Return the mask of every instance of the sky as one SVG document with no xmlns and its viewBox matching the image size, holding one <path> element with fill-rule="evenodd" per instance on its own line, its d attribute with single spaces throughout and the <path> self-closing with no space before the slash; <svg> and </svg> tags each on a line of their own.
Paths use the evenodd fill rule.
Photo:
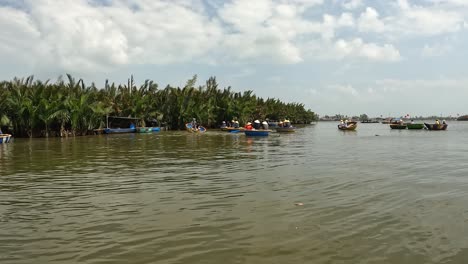
<svg viewBox="0 0 468 264">
<path fill-rule="evenodd" d="M 322 116 L 336 114 L 382 116 L 456 115 L 468 114 L 468 0 L 192 0 L 0 0 L 0 80 L 33 75 L 39 80 L 54 79 L 67 73 L 88 83 L 95 82 L 98 87 L 104 86 L 105 79 L 123 84 L 132 75 L 141 84 L 147 79 L 155 80 L 162 88 L 167 85 L 182 86 L 197 73 L 200 86 L 211 76 L 215 76 L 222 87 L 231 86 L 234 91 L 252 90 L 260 97 L 275 97 L 287 102 L 299 102 Z"/>
</svg>

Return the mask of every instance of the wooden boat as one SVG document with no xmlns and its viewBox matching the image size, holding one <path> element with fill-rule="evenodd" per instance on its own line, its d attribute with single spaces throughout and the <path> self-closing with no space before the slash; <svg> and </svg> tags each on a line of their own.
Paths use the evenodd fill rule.
<svg viewBox="0 0 468 264">
<path fill-rule="evenodd" d="M 207 131 L 207 129 L 206 128 L 202 126 L 198 126 L 198 129 L 196 129 L 192 128 L 192 124 L 190 123 L 186 123 L 186 129 L 188 132 L 195 133 L 203 133 Z"/>
<path fill-rule="evenodd" d="M 402 124 L 398 123 L 396 124 L 390 124 L 390 128 L 393 129 L 400 129 L 400 130 L 408 128 L 407 127 L 407 125 L 406 124 Z"/>
<path fill-rule="evenodd" d="M 220 129 L 222 130 L 220 131 L 226 131 L 230 133 L 237 133 L 245 130 L 245 128 L 243 127 L 237 127 L 239 128 L 231 127 L 225 127 Z"/>
<path fill-rule="evenodd" d="M 134 133 L 138 130 L 135 128 L 105 128 L 104 131 L 105 134 L 124 133 Z"/>
<path fill-rule="evenodd" d="M 349 122 L 348 121 L 347 126 L 340 124 L 339 123 L 338 128 L 339 130 L 348 131 L 352 131 L 356 130 L 357 126 L 357 122 Z"/>
<path fill-rule="evenodd" d="M 446 130 L 448 126 L 447 124 L 432 124 L 424 123 L 424 124 L 428 130 Z"/>
<path fill-rule="evenodd" d="M 251 137 L 261 137 L 268 136 L 271 131 L 272 130 L 244 130 L 245 135 Z"/>
<path fill-rule="evenodd" d="M 9 143 L 11 139 L 12 135 L 10 134 L 0 134 L 0 144 L 3 143 Z"/>
<path fill-rule="evenodd" d="M 407 124 L 407 128 L 411 130 L 419 130 L 424 128 L 424 124 Z"/>
<path fill-rule="evenodd" d="M 291 126 L 292 127 L 277 127 L 275 128 L 278 133 L 294 133 L 296 130 L 296 128 Z"/>
</svg>

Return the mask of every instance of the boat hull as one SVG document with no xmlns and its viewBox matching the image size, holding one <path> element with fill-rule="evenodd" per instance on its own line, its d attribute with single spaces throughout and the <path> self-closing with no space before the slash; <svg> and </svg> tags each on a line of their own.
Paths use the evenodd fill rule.
<svg viewBox="0 0 468 264">
<path fill-rule="evenodd" d="M 407 128 L 411 130 L 419 130 L 424 128 L 424 124 L 407 124 Z"/>
<path fill-rule="evenodd" d="M 268 136 L 271 131 L 272 130 L 244 130 L 245 135 L 251 137 L 263 137 Z"/>
<path fill-rule="evenodd" d="M 294 133 L 296 130 L 296 128 L 294 127 L 277 127 L 275 128 L 278 133 Z"/>
<path fill-rule="evenodd" d="M 136 128 L 105 128 L 104 131 L 105 134 L 124 133 L 135 133 L 137 131 Z"/>
<path fill-rule="evenodd" d="M 3 143 L 9 143 L 11 139 L 12 136 L 9 134 L 1 134 L 0 137 L 0 144 Z"/>
<path fill-rule="evenodd" d="M 153 128 L 151 127 L 139 127 L 137 130 L 138 133 L 151 133 L 153 132 Z"/>
<path fill-rule="evenodd" d="M 400 124 L 390 124 L 390 128 L 393 129 L 403 130 L 407 128 L 407 125 L 403 124 L 404 125 Z"/>
<path fill-rule="evenodd" d="M 424 123 L 424 124 L 428 130 L 435 130 L 437 131 L 446 130 L 448 126 L 447 124 L 432 124 Z"/>
<path fill-rule="evenodd" d="M 240 132 L 245 130 L 245 128 L 241 127 L 237 128 L 231 127 L 225 127 L 220 129 L 222 130 L 220 131 L 225 131 L 231 133 L 235 133 Z"/>
</svg>

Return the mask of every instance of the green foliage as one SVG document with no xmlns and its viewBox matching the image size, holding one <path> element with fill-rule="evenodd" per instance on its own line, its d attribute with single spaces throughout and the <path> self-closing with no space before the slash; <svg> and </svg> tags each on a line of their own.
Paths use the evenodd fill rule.
<svg viewBox="0 0 468 264">
<path fill-rule="evenodd" d="M 242 124 L 255 119 L 270 120 L 290 119 L 294 123 L 309 123 L 315 120 L 316 116 L 312 111 L 305 109 L 303 104 L 295 103 L 285 103 L 273 98 L 264 99 L 256 97 L 252 91 L 238 92 L 232 92 L 230 87 L 220 89 L 215 77 L 209 78 L 203 86 L 196 87 L 197 75 L 187 81 L 184 87 L 174 87 L 168 86 L 163 89 L 158 89 L 158 85 L 152 81 L 146 80 L 141 86 L 137 87 L 132 76 L 125 85 L 111 84 L 106 80 L 104 89 L 99 89 L 93 84 L 86 86 L 82 79 L 78 80 L 67 74 L 65 82 L 61 76 L 56 83 L 42 82 L 38 80 L 34 81 L 33 76 L 21 79 L 16 78 L 10 81 L 0 82 L 0 125 L 11 127 L 15 136 L 62 136 L 67 134 L 78 135 L 91 134 L 93 129 L 105 127 L 105 116 L 139 117 L 139 126 L 144 126 L 147 121 L 156 120 L 172 129 L 183 129 L 185 124 L 195 117 L 201 125 L 214 128 L 224 120 L 238 119 Z"/>
</svg>

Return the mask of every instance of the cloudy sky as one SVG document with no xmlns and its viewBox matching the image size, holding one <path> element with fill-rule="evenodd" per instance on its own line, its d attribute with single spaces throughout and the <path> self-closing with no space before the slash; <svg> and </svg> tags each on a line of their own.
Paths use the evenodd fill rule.
<svg viewBox="0 0 468 264">
<path fill-rule="evenodd" d="M 210 76 L 216 76 L 222 86 L 232 86 L 235 91 L 252 90 L 261 97 L 276 97 L 286 101 L 301 102 L 321 115 L 339 113 L 343 114 L 396 115 L 468 114 L 468 0 L 193 0 L 0 0 L 0 79 L 8 80 L 14 77 L 34 74 L 36 78 L 51 79 L 69 73 L 88 82 L 94 81 L 100 88 L 106 78 L 116 82 L 123 82 L 132 74 L 140 82 L 150 78 L 163 86 L 167 84 L 182 85 L 194 74 L 198 74 L 201 83 Z"/>
</svg>

